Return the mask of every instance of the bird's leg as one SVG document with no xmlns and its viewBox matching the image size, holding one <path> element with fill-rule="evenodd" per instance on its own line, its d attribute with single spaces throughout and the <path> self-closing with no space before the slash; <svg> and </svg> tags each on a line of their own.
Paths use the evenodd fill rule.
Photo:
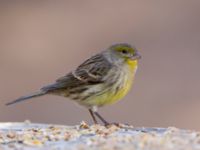
<svg viewBox="0 0 200 150">
<path fill-rule="evenodd" d="M 94 115 L 94 112 L 90 109 L 88 109 L 90 113 L 90 115 L 91 115 L 93 120 L 95 124 L 99 124 L 98 123 Z"/>
<path fill-rule="evenodd" d="M 99 113 L 95 111 L 94 114 L 103 122 L 105 126 L 109 125 L 110 123 L 107 122 Z"/>
</svg>

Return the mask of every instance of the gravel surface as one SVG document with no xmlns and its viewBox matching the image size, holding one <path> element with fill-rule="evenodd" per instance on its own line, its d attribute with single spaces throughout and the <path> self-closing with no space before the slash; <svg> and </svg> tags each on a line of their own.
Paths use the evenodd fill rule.
<svg viewBox="0 0 200 150">
<path fill-rule="evenodd" d="M 178 129 L 173 127 L 165 128 L 135 128 L 132 126 L 124 125 L 124 124 L 104 126 L 98 125 L 94 125 L 90 126 L 83 121 L 80 125 L 74 126 L 51 125 L 47 124 L 35 124 L 28 122 L 22 123 L 0 123 L 0 150 L 37 150 L 94 150 L 156 150 L 200 150 L 200 133 L 198 132 Z"/>
</svg>

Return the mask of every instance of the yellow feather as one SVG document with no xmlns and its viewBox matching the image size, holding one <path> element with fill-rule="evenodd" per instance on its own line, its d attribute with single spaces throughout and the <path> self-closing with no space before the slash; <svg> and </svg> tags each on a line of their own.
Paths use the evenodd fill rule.
<svg viewBox="0 0 200 150">
<path fill-rule="evenodd" d="M 94 97 L 93 97 L 90 99 L 86 100 L 87 105 L 105 106 L 103 105 L 105 105 L 114 103 L 122 99 L 129 91 L 131 89 L 135 74 L 135 73 L 137 69 L 137 60 L 128 60 L 126 64 L 127 64 L 127 68 L 126 66 L 125 68 L 122 79 L 123 79 L 123 84 L 119 90 L 118 90 L 116 94 L 113 89 L 101 95 Z"/>
<path fill-rule="evenodd" d="M 127 95 L 127 94 L 130 90 L 132 86 L 135 75 L 135 73 L 137 69 L 137 60 L 133 60 L 135 61 L 129 59 L 128 61 L 127 59 L 128 68 L 129 68 L 125 74 L 123 75 L 125 76 L 124 79 L 124 84 L 120 90 L 119 88 L 119 92 L 118 90 L 117 94 L 113 95 L 111 99 L 107 101 L 110 101 L 107 103 L 111 104 L 114 103 L 119 100 L 123 98 L 123 97 Z"/>
</svg>

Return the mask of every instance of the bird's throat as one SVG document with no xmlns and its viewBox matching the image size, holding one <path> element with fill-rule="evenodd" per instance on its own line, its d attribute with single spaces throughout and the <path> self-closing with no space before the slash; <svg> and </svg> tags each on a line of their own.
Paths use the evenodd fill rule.
<svg viewBox="0 0 200 150">
<path fill-rule="evenodd" d="M 131 68 L 129 69 L 136 70 L 138 65 L 138 60 L 133 60 L 127 59 L 129 60 L 126 60 L 127 65 Z"/>
</svg>

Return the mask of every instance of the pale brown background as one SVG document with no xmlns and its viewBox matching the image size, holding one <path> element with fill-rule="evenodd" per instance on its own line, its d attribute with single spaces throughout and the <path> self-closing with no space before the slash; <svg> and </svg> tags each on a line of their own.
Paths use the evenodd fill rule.
<svg viewBox="0 0 200 150">
<path fill-rule="evenodd" d="M 103 116 L 111 121 L 129 123 L 135 126 L 159 126 L 164 127 L 173 126 L 184 128 L 200 130 L 200 17 L 200 0 L 167 0 L 163 1 L 157 0 L 108 0 L 102 1 L 86 0 L 46 1 L 48 0 L 40 1 L 0 2 L 0 115 L 0 121 L 22 121 L 29 119 L 34 122 L 64 124 L 71 125 L 78 124 L 82 119 L 92 123 L 87 110 L 76 106 L 73 102 L 61 97 L 49 96 L 38 98 L 31 101 L 8 107 L 3 104 L 25 94 L 32 92 L 62 76 L 73 69 L 85 59 L 96 53 L 106 48 L 111 44 L 119 42 L 127 42 L 136 46 L 143 57 L 140 62 L 134 87 L 125 99 L 114 105 L 99 109 Z"/>
</svg>

